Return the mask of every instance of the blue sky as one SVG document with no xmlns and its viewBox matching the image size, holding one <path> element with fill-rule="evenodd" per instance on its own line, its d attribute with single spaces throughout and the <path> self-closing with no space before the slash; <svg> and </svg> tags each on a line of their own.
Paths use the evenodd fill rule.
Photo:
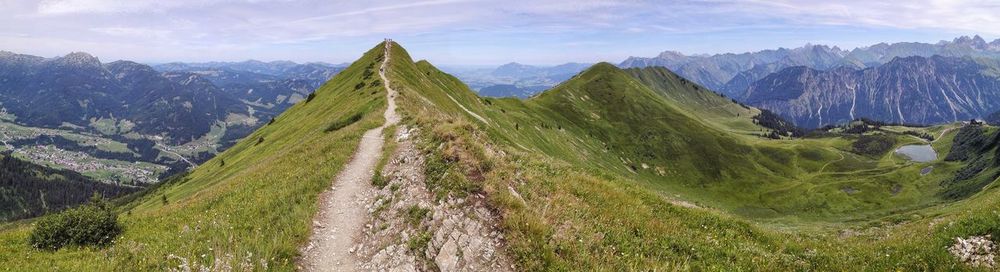
<svg viewBox="0 0 1000 272">
<path fill-rule="evenodd" d="M 668 49 L 688 54 L 742 52 L 781 47 L 797 47 L 807 43 L 837 46 L 848 49 L 880 42 L 934 42 L 977 33 L 990 41 L 1000 37 L 1000 1 L 923 0 L 907 1 L 819 1 L 811 0 L 690 1 L 586 0 L 572 1 L 400 0 L 378 1 L 205 0 L 0 0 L 0 50 L 51 57 L 75 51 L 90 52 L 105 61 L 127 59 L 141 62 L 271 60 L 349 62 L 386 37 L 392 37 L 406 47 L 414 57 L 446 65 L 491 65 L 514 61 L 531 64 L 608 61 L 616 63 L 629 56 L 653 56 Z"/>
</svg>

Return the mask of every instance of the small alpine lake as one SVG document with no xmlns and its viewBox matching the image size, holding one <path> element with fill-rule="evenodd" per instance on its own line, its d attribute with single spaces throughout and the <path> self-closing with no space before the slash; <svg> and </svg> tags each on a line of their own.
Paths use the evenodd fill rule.
<svg viewBox="0 0 1000 272">
<path fill-rule="evenodd" d="M 929 145 L 906 145 L 898 148 L 895 152 L 908 158 L 913 161 L 920 162 L 930 162 L 936 160 L 937 155 L 933 148 Z"/>
</svg>

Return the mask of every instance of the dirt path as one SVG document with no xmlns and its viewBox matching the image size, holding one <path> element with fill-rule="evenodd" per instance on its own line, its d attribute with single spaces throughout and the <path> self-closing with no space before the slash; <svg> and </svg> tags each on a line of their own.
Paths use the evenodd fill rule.
<svg viewBox="0 0 1000 272">
<path fill-rule="evenodd" d="M 484 123 L 489 124 L 489 123 L 486 119 L 479 115 L 471 111 L 460 103 L 450 95 L 447 95 L 451 100 L 463 110 L 475 118 Z"/>
<path fill-rule="evenodd" d="M 961 128 L 959 127 L 951 127 L 953 128 L 948 128 L 943 130 L 939 135 L 938 137 L 934 139 L 935 140 L 930 142 L 933 143 L 934 143 L 944 137 L 944 135 L 953 130 L 956 129 Z"/>
<path fill-rule="evenodd" d="M 399 118 L 395 112 L 396 106 L 394 100 L 397 92 L 389 87 L 390 83 L 385 74 L 390 56 L 391 42 L 387 39 L 385 49 L 385 57 L 378 73 L 387 91 L 387 108 L 384 114 L 386 122 L 380 127 L 367 131 L 363 136 L 354 155 L 344 168 L 335 178 L 332 188 L 320 195 L 320 210 L 314 220 L 313 233 L 307 246 L 302 249 L 302 258 L 299 264 L 300 269 L 306 271 L 359 271 L 359 261 L 355 253 L 357 249 L 355 241 L 363 234 L 364 226 L 368 219 L 366 205 L 371 202 L 372 192 L 371 179 L 376 165 L 382 152 L 383 140 L 382 132 L 384 128 L 398 123 Z"/>
<path fill-rule="evenodd" d="M 819 174 L 822 174 L 829 165 L 842 161 L 847 158 L 846 157 L 842 152 L 844 152 L 836 149 L 831 149 L 841 157 L 837 160 L 831 161 L 823 165 L 820 170 L 814 173 L 810 178 L 814 177 Z"/>
</svg>

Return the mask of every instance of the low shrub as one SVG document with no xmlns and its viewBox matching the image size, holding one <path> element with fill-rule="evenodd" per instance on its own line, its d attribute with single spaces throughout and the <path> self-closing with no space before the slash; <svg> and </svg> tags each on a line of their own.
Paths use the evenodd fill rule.
<svg viewBox="0 0 1000 272">
<path fill-rule="evenodd" d="M 102 197 L 95 195 L 89 204 L 68 210 L 39 219 L 29 238 L 29 244 L 38 249 L 56 250 L 68 245 L 87 246 L 105 246 L 109 244 L 122 232 L 122 228 L 117 219 L 117 215 Z"/>
<path fill-rule="evenodd" d="M 883 155 L 894 147 L 896 143 L 896 139 L 890 136 L 882 134 L 875 134 L 873 135 L 864 135 L 862 136 L 852 144 L 853 151 L 858 154 L 871 156 L 874 157 L 878 157 Z"/>
<path fill-rule="evenodd" d="M 924 139 L 928 141 L 934 141 L 935 137 L 934 136 L 927 133 L 923 133 L 915 131 L 906 131 L 902 134 L 909 135 Z"/>
<path fill-rule="evenodd" d="M 406 216 L 405 221 L 411 225 L 416 226 L 420 224 L 430 211 L 430 209 L 420 207 L 416 205 L 411 205 L 406 211 Z"/>
<path fill-rule="evenodd" d="M 380 170 L 376 170 L 372 178 L 372 185 L 380 189 L 384 188 L 389 183 L 389 179 L 385 178 L 382 174 Z"/>
<path fill-rule="evenodd" d="M 328 126 L 324 131 L 327 132 L 331 132 L 336 131 L 352 124 L 356 122 L 362 120 L 363 114 L 359 112 L 345 118 L 340 119 L 335 121 Z"/>
</svg>

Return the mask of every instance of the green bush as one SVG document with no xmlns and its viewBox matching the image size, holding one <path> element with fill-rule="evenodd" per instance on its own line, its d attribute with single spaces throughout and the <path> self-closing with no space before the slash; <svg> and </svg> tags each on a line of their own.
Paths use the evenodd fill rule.
<svg viewBox="0 0 1000 272">
<path fill-rule="evenodd" d="M 348 117 L 340 119 L 335 121 L 328 126 L 324 131 L 327 132 L 332 132 L 341 129 L 358 121 L 362 119 L 363 115 L 362 113 L 356 113 Z"/>
<path fill-rule="evenodd" d="M 373 176 L 372 180 L 372 184 L 376 187 L 380 189 L 384 188 L 389 183 L 389 179 L 386 178 L 382 176 L 381 170 L 376 170 Z"/>
<path fill-rule="evenodd" d="M 90 204 L 66 210 L 62 212 L 41 218 L 37 223 L 29 238 L 29 244 L 38 249 L 56 250 L 68 245 L 87 246 L 104 246 L 109 244 L 123 231 L 118 221 L 117 216 L 103 199 L 95 195 Z"/>
<path fill-rule="evenodd" d="M 852 144 L 853 150 L 856 153 L 862 155 L 866 155 L 874 157 L 878 157 L 883 155 L 894 147 L 896 143 L 896 138 L 882 134 L 875 134 L 873 135 L 864 135 L 862 136 Z"/>
</svg>

